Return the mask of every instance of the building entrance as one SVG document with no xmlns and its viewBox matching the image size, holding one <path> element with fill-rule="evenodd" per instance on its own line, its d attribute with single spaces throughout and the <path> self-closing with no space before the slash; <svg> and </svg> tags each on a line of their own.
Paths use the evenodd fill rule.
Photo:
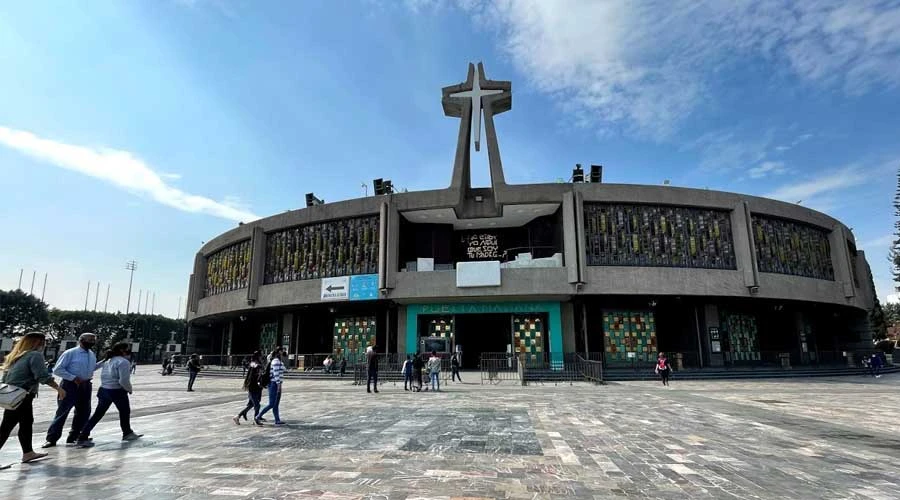
<svg viewBox="0 0 900 500">
<path fill-rule="evenodd" d="M 462 369 L 479 369 L 479 361 L 483 352 L 491 352 L 498 353 L 507 352 L 508 346 L 512 344 L 511 314 L 464 314 L 455 316 L 456 333 L 455 338 L 455 343 L 462 352 Z"/>
</svg>

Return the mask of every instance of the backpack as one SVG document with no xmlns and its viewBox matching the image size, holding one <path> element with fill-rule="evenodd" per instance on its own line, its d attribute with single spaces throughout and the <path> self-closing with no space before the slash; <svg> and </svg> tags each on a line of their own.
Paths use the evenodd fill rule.
<svg viewBox="0 0 900 500">
<path fill-rule="evenodd" d="M 657 370 L 666 370 L 667 368 L 667 359 L 663 358 L 659 358 L 658 361 Z"/>
<path fill-rule="evenodd" d="M 271 361 L 269 361 L 263 370 L 260 371 L 259 378 L 259 383 L 260 387 L 267 387 L 271 381 L 271 371 L 270 373 L 271 365 Z"/>
</svg>

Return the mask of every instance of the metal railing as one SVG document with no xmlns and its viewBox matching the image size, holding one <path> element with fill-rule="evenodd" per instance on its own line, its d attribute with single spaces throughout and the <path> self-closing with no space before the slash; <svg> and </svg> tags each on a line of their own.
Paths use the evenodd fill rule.
<svg viewBox="0 0 900 500">
<path fill-rule="evenodd" d="M 512 382 L 524 385 L 530 382 L 543 383 L 570 383 L 586 381 L 596 383 L 603 383 L 603 372 L 602 353 L 562 353 L 514 354 L 504 353 L 482 353 L 480 360 L 480 368 L 482 384 L 498 384 L 502 382 Z"/>
</svg>

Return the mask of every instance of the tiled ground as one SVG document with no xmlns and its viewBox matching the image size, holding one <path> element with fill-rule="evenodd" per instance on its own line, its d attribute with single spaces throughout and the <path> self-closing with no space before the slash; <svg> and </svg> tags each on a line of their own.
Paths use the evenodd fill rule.
<svg viewBox="0 0 900 500">
<path fill-rule="evenodd" d="M 409 393 L 389 384 L 377 396 L 347 383 L 289 381 L 281 408 L 288 427 L 235 426 L 229 419 L 243 404 L 236 379 L 199 379 L 194 393 L 184 393 L 185 379 L 155 375 L 149 367 L 139 371 L 133 403 L 137 411 L 132 426 L 146 437 L 132 444 L 120 443 L 116 413 L 109 414 L 93 433 L 98 446 L 87 451 L 63 447 L 52 449 L 52 460 L 0 470 L 0 499 L 149 499 L 252 498 L 337 499 L 494 498 L 834 498 L 877 499 L 900 498 L 900 437 L 895 421 L 900 411 L 900 376 L 782 381 L 675 382 L 671 390 L 646 382 L 591 386 L 450 385 L 444 393 Z M 36 445 L 40 444 L 55 403 L 48 396 L 36 401 Z M 16 462 L 20 451 L 13 437 L 0 453 L 0 464 Z"/>
</svg>

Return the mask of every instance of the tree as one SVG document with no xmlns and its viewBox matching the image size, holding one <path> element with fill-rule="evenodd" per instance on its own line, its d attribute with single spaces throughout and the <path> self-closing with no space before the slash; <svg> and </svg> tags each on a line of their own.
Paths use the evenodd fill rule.
<svg viewBox="0 0 900 500">
<path fill-rule="evenodd" d="M 0 290 L 0 336 L 9 337 L 19 336 L 30 331 L 45 331 L 49 321 L 47 304 L 34 296 L 26 293 L 21 290 L 6 291 Z"/>
<path fill-rule="evenodd" d="M 884 313 L 885 321 L 888 326 L 893 326 L 900 323 L 900 303 L 890 303 L 890 302 L 883 305 L 882 308 Z"/>
<path fill-rule="evenodd" d="M 894 224 L 895 229 L 894 238 L 889 254 L 889 259 L 892 265 L 892 272 L 895 284 L 900 285 L 900 170 L 898 170 L 898 175 L 897 188 L 894 199 L 893 205 L 895 210 L 894 215 L 897 219 Z M 896 290 L 900 291 L 900 286 L 895 286 Z"/>
<path fill-rule="evenodd" d="M 882 340 L 887 338 L 887 326 L 884 313 L 877 296 L 874 299 L 874 305 L 869 314 L 870 324 L 872 328 L 874 340 Z"/>
</svg>

